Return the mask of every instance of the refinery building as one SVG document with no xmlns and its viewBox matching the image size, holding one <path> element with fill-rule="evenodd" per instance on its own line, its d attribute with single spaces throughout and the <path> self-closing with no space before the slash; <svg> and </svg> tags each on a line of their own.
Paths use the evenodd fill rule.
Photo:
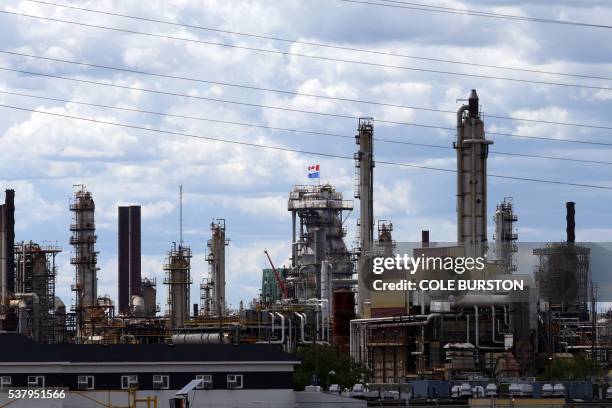
<svg viewBox="0 0 612 408">
<path fill-rule="evenodd" d="M 490 197 L 487 187 L 487 158 L 492 141 L 486 138 L 478 94 L 473 89 L 467 103 L 457 110 L 457 135 L 453 144 L 457 158 L 456 188 L 447 198 L 456 202 L 456 242 L 442 244 L 429 239 L 437 233 L 426 225 L 414 227 L 423 239 L 409 249 L 411 255 L 487 258 L 482 279 L 519 279 L 526 284 L 520 297 L 502 289 L 474 292 L 374 291 L 373 258 L 392 256 L 406 249 L 394 239 L 393 220 L 378 219 L 374 213 L 375 187 L 374 119 L 364 118 L 357 123 L 354 191 L 342 192 L 330 184 L 288 185 L 287 222 L 291 222 L 290 259 L 261 271 L 261 295 L 256 304 L 230 311 L 227 304 L 226 249 L 230 243 L 227 219 L 216 219 L 211 223 L 206 256 L 208 275 L 200 282 L 193 281 L 191 247 L 180 239 L 169 246 L 163 268 L 163 282 L 143 275 L 141 268 L 141 207 L 135 206 L 118 207 L 118 300 L 99 295 L 97 288 L 98 260 L 94 192 L 78 185 L 68 209 L 72 212 L 70 247 L 72 271 L 58 270 L 54 259 L 62 249 L 15 237 L 15 191 L 8 189 L 0 213 L 0 348 L 32 350 L 23 356 L 0 355 L 1 388 L 53 385 L 100 400 L 108 389 L 136 398 L 154 397 L 164 402 L 193 379 L 203 380 L 195 387 L 200 396 L 222 406 L 234 397 L 273 408 L 291 406 L 313 396 L 293 391 L 292 373 L 299 362 L 293 355 L 301 347 L 317 344 L 331 347 L 369 370 L 369 389 L 400 388 L 407 398 L 436 396 L 452 398 L 453 387 L 467 383 L 473 387 L 504 384 L 530 384 L 536 397 L 546 387 L 535 380 L 552 358 L 579 356 L 594 360 L 603 368 L 609 368 L 610 333 L 595 311 L 590 270 L 590 248 L 575 242 L 575 203 L 567 202 L 566 241 L 548 243 L 532 250 L 539 263 L 533 274 L 518 270 L 518 218 L 514 203 L 510 197 Z M 55 295 L 57 274 L 72 274 L 74 303 L 65 303 Z M 347 244 L 345 219 L 349 211 L 357 211 L 356 245 Z M 407 279 L 404 272 L 396 269 L 385 274 L 386 283 Z M 335 401 L 336 406 L 365 406 L 348 395 Z M 167 291 L 166 307 L 158 306 L 157 291 Z M 190 298 L 191 286 L 200 284 L 200 299 Z M 576 290 L 562 290 L 571 281 Z M 495 231 L 486 230 L 492 218 Z"/>
</svg>

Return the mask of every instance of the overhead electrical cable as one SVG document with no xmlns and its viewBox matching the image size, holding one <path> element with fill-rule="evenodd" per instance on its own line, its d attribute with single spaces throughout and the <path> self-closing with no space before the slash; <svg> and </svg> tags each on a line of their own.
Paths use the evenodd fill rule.
<svg viewBox="0 0 612 408">
<path fill-rule="evenodd" d="M 251 147 L 325 157 L 342 159 L 354 161 L 354 156 L 343 156 L 329 153 L 309 151 L 284 147 L 220 138 L 185 133 L 133 125 L 123 123 L 111 122 L 95 119 L 43 111 L 10 105 L 0 104 L 0 107 L 10 109 L 29 112 L 75 120 L 133 129 L 151 132 L 192 138 L 232 144 Z M 513 176 L 498 174 L 488 174 L 487 177 L 546 184 L 561 185 L 604 190 L 612 190 L 612 186 L 608 186 L 580 183 L 576 183 L 564 181 Z M 416 164 L 396 162 L 381 160 L 376 160 L 377 165 L 378 164 L 451 173 L 457 173 L 456 170 Z"/>
<path fill-rule="evenodd" d="M 224 43 L 203 40 L 178 37 L 168 35 L 151 33 L 133 30 L 91 24 L 54 18 L 0 10 L 0 13 L 38 19 L 87 27 L 107 30 L 131 34 L 135 34 L 158 38 L 183 41 L 202 44 L 260 52 L 319 60 L 330 61 L 361 65 L 382 68 L 387 68 L 445 75 L 485 79 L 509 81 L 519 83 L 523 83 L 543 85 L 557 86 L 569 88 L 579 88 L 610 91 L 612 88 L 609 87 L 569 83 L 532 80 L 519 78 L 514 78 L 480 74 L 474 74 L 451 71 L 430 69 L 386 64 L 364 61 L 331 57 L 278 50 L 260 48 L 249 46 Z"/>
<path fill-rule="evenodd" d="M 338 0 L 343 2 L 377 6 L 434 12 L 450 14 L 454 14 L 474 16 L 513 20 L 542 23 L 567 25 L 574 26 L 595 28 L 610 29 L 612 26 L 608 25 L 585 22 L 566 20 L 558 20 L 541 18 L 480 11 L 429 5 L 421 3 L 414 3 L 405 1 L 389 0 L 368 1 L 364 0 Z"/>
<path fill-rule="evenodd" d="M 158 23 L 174 26 L 233 35 L 290 43 L 347 51 L 360 52 L 365 53 L 403 58 L 463 65 L 485 68 L 497 69 L 541 74 L 574 77 L 579 78 L 603 80 L 608 80 L 612 81 L 612 77 L 606 77 L 600 76 L 558 72 L 525 68 L 493 65 L 471 62 L 444 59 L 404 54 L 395 52 L 368 49 L 315 42 L 249 33 L 190 24 L 139 16 L 137 16 L 82 7 L 39 0 L 24 0 L 34 3 L 49 5 L 57 7 L 82 11 L 86 12 L 119 17 L 142 21 Z"/>
<path fill-rule="evenodd" d="M 108 105 L 51 97 L 0 90 L 0 94 L 4 94 L 8 95 L 73 104 L 136 113 L 140 113 L 173 118 L 185 119 L 232 125 L 295 133 L 300 133 L 317 135 L 349 139 L 354 139 L 354 136 L 329 132 L 276 127 L 258 124 L 233 121 L 222 120 L 197 116 L 175 114 Z M 521 157 L 533 159 L 544 159 L 583 163 L 596 164 L 612 165 L 612 162 L 543 155 L 507 152 L 494 150 L 490 150 L 489 153 L 499 155 L 504 155 Z M 397 140 L 375 137 L 374 140 L 383 143 L 442 149 L 454 149 L 450 146 L 420 143 Z"/>
<path fill-rule="evenodd" d="M 111 66 L 64 59 L 56 58 L 5 50 L 0 50 L 0 54 L 4 54 L 21 57 L 38 59 L 94 68 L 117 71 L 162 78 L 182 80 L 192 82 L 202 83 L 267 92 L 309 97 L 321 99 L 342 101 L 343 102 L 360 103 L 372 105 L 404 109 L 443 113 L 456 115 L 455 111 L 424 107 L 396 104 L 392 103 L 339 97 L 295 91 L 261 87 L 243 84 L 239 84 L 223 81 L 216 81 L 207 79 L 165 74 L 129 68 Z M 491 114 L 485 114 L 490 118 L 550 124 L 565 126 L 590 128 L 612 130 L 612 126 L 578 123 L 551 121 L 540 119 L 532 119 Z"/>
<path fill-rule="evenodd" d="M 25 74 L 59 79 L 81 83 L 111 87 L 134 91 L 138 91 L 162 95 L 182 97 L 201 100 L 239 105 L 243 106 L 254 107 L 322 116 L 355 120 L 359 120 L 359 116 L 354 116 L 334 113 L 320 112 L 298 109 L 267 105 L 245 102 L 188 94 L 137 87 L 122 85 L 68 77 L 63 76 L 16 69 L 4 67 L 0 67 L 0 70 Z M 572 139 L 566 139 L 538 136 L 530 136 L 491 131 L 487 131 L 488 134 L 522 139 L 528 139 L 549 141 L 592 145 L 607 146 L 612 146 L 612 143 Z M 417 123 L 375 119 L 375 122 L 386 124 L 417 127 L 455 132 L 456 128 Z"/>
</svg>

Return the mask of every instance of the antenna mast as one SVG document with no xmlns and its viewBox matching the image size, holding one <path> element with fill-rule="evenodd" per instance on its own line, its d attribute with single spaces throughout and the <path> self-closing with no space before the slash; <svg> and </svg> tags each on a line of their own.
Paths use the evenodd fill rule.
<svg viewBox="0 0 612 408">
<path fill-rule="evenodd" d="M 180 185 L 179 190 L 179 224 L 180 228 L 179 237 L 179 244 L 181 248 L 183 245 L 183 187 L 184 186 Z"/>
</svg>

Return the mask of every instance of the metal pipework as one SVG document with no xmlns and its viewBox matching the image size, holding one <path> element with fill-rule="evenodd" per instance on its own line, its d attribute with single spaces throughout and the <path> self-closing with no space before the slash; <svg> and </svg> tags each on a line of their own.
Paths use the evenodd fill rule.
<svg viewBox="0 0 612 408">
<path fill-rule="evenodd" d="M 319 314 L 315 312 L 315 320 L 314 331 L 313 335 L 316 339 L 319 329 Z M 319 334 L 319 338 L 321 339 L 322 334 L 323 333 Z"/>
<path fill-rule="evenodd" d="M 504 344 L 504 341 L 496 340 L 495 336 L 496 320 L 495 306 L 493 305 L 491 305 L 492 317 L 492 339 L 493 343 L 500 344 Z"/>
<path fill-rule="evenodd" d="M 304 332 L 306 320 L 306 315 L 302 313 L 294 312 L 296 316 L 298 316 L 300 319 L 301 333 L 301 337 L 300 342 L 303 343 L 305 342 L 305 337 Z"/>
<path fill-rule="evenodd" d="M 321 340 L 326 341 L 327 341 L 326 336 L 325 322 L 326 320 L 322 313 L 321 315 Z"/>
<path fill-rule="evenodd" d="M 440 313 L 433 313 L 428 315 L 418 317 L 425 317 L 425 320 L 415 321 L 410 321 L 390 323 L 385 323 L 388 321 L 392 321 L 398 318 L 387 318 L 365 319 L 361 319 L 351 320 L 351 331 L 354 323 L 374 323 L 376 327 L 383 328 L 394 327 L 417 326 L 425 326 L 429 324 L 433 318 L 440 317 Z M 444 314 L 447 316 L 453 316 L 455 315 Z"/>
<path fill-rule="evenodd" d="M 227 335 L 223 335 L 219 333 L 198 333 L 196 334 L 178 334 L 172 335 L 171 339 L 173 344 L 229 344 L 229 338 Z"/>
<path fill-rule="evenodd" d="M 503 305 L 504 315 L 504 324 L 507 326 L 509 326 L 508 314 L 508 310 L 507 306 Z"/>
<path fill-rule="evenodd" d="M 286 350 L 288 353 L 291 353 L 292 349 L 292 320 L 288 315 L 287 319 L 288 323 L 288 339 L 287 343 Z"/>
<path fill-rule="evenodd" d="M 281 338 L 279 342 L 281 344 L 283 344 L 285 339 L 285 318 L 283 314 L 276 312 L 276 316 L 277 315 L 280 317 L 281 321 L 281 328 L 282 326 L 281 333 Z"/>
<path fill-rule="evenodd" d="M 398 322 L 396 317 L 373 318 L 365 319 L 355 319 L 350 321 L 350 326 L 349 335 L 350 341 L 349 348 L 351 357 L 361 362 L 364 361 L 361 354 L 366 349 L 365 338 L 366 326 L 369 324 L 374 324 L 380 328 L 394 327 L 417 326 L 423 327 L 429 324 L 433 318 L 442 316 L 438 313 L 432 313 L 428 315 L 416 315 L 410 317 L 417 319 L 419 318 L 424 320 Z M 447 315 L 445 316 L 457 317 L 462 314 Z"/>
<path fill-rule="evenodd" d="M 479 310 L 477 305 L 474 305 L 475 315 L 475 345 L 478 349 L 479 347 Z"/>
<path fill-rule="evenodd" d="M 507 295 L 466 295 L 459 299 L 454 302 L 454 306 L 475 306 L 473 305 L 485 306 L 505 304 L 511 303 L 513 300 L 511 296 Z"/>
<path fill-rule="evenodd" d="M 269 312 L 269 314 L 271 318 L 271 331 L 273 335 L 275 328 L 275 314 L 273 312 Z"/>
<path fill-rule="evenodd" d="M 480 346 L 479 341 L 479 310 L 478 305 L 474 305 L 475 317 L 475 345 L 477 349 L 486 350 L 498 350 L 502 348 L 500 347 L 492 347 Z"/>
</svg>

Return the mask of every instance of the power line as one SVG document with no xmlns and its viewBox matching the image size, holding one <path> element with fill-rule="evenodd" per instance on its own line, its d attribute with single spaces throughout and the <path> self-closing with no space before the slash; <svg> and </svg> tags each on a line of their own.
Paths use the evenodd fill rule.
<svg viewBox="0 0 612 408">
<path fill-rule="evenodd" d="M 477 74 L 473 74 L 449 71 L 385 64 L 364 61 L 314 55 L 285 51 L 259 48 L 248 46 L 222 43 L 197 39 L 182 38 L 168 35 L 149 33 L 138 31 L 65 20 L 54 18 L 37 16 L 21 13 L 0 10 L 0 13 L 69 24 L 80 26 L 107 30 L 125 33 L 142 35 L 152 37 L 183 41 L 194 43 L 219 46 L 221 47 L 241 49 L 252 51 L 320 60 L 347 63 L 382 68 L 386 68 L 438 74 L 484 79 L 501 80 L 519 83 L 528 83 L 532 84 L 556 86 L 571 88 L 581 88 L 597 90 L 604 90 L 608 91 L 612 88 L 582 84 L 542 81 Z"/>
<path fill-rule="evenodd" d="M 0 70 L 20 73 L 37 76 L 53 78 L 82 83 L 118 88 L 128 90 L 145 92 L 169 96 L 175 96 L 208 101 L 232 104 L 243 106 L 254 107 L 299 113 L 338 118 L 356 120 L 360 117 L 354 116 L 332 113 L 312 111 L 260 104 L 235 101 L 223 99 L 165 91 L 100 82 L 82 79 L 73 78 L 57 75 L 3 67 L 0 67 Z M 612 146 L 612 143 L 571 139 L 565 139 L 537 136 L 530 136 L 508 133 L 487 131 L 488 134 L 514 138 L 538 140 L 604 146 Z M 455 132 L 456 128 L 416 123 L 385 120 L 378 119 L 374 122 L 386 124 L 417 127 Z"/>
<path fill-rule="evenodd" d="M 230 87 L 276 93 L 332 100 L 397 108 L 451 114 L 456 115 L 455 111 L 424 107 L 421 107 L 358 99 L 338 97 L 270 88 L 258 87 L 257 86 L 210 80 L 206 79 L 164 74 L 127 68 L 104 65 L 64 59 L 49 57 L 4 50 L 0 50 L 0 53 L 15 56 L 31 58 L 89 67 L 137 74 L 156 77 L 182 80 L 192 82 L 211 84 Z M 492 118 L 499 119 L 550 124 L 575 127 L 579 127 L 612 130 L 612 126 L 608 126 L 578 123 L 553 121 L 496 115 L 494 114 L 487 114 L 486 116 Z"/>
<path fill-rule="evenodd" d="M 120 17 L 142 21 L 159 23 L 168 25 L 233 35 L 263 39 L 282 42 L 349 51 L 353 51 L 372 54 L 428 61 L 496 69 L 551 75 L 555 75 L 579 78 L 603 80 L 612 80 L 612 78 L 592 75 L 586 75 L 557 72 L 515 67 L 509 67 L 468 62 L 436 58 L 411 55 L 352 47 L 313 42 L 294 39 L 289 39 L 280 37 L 226 30 L 204 26 L 181 23 L 158 19 L 136 16 L 81 7 L 38 0 L 25 0 L 30 2 L 35 3 L 99 14 Z"/>
<path fill-rule="evenodd" d="M 353 161 L 355 157 L 349 156 L 344 156 L 321 152 L 315 152 L 303 150 L 270 145 L 204 136 L 145 127 L 121 123 L 111 122 L 51 112 L 47 112 L 4 104 L 0 104 L 0 107 L 16 110 L 24 111 L 65 118 L 69 119 L 85 121 L 89 122 L 152 132 L 219 142 L 258 148 L 296 153 L 349 160 Z M 531 178 L 494 174 L 488 174 L 488 177 L 520 181 L 524 181 L 547 184 L 561 185 L 606 190 L 612 190 L 612 187 L 607 186 L 568 182 L 564 181 Z M 411 168 L 444 172 L 451 173 L 457 173 L 457 170 L 414 164 L 377 160 L 376 163 L 380 164 Z"/>
<path fill-rule="evenodd" d="M 378 6 L 405 9 L 425 11 L 452 14 L 466 15 L 484 17 L 532 22 L 567 25 L 585 27 L 610 29 L 612 26 L 608 25 L 590 23 L 586 22 L 557 20 L 505 14 L 470 10 L 466 10 L 455 8 L 428 5 L 420 3 L 415 3 L 403 1 L 391 0 L 377 0 L 393 4 L 384 4 L 373 1 L 357 0 L 338 0 L 344 2 Z"/>
<path fill-rule="evenodd" d="M 354 139 L 354 136 L 345 135 L 336 133 L 310 130 L 295 129 L 247 123 L 243 122 L 231 121 L 195 116 L 174 114 L 123 107 L 100 104 L 50 97 L 14 92 L 0 90 L 0 94 L 6 94 L 16 96 L 40 99 L 87 106 L 118 110 L 137 113 L 142 113 L 161 116 L 202 121 L 225 124 L 252 127 L 260 128 L 269 130 L 289 132 L 302 133 L 316 135 L 347 138 Z"/>
<path fill-rule="evenodd" d="M 140 113 L 173 118 L 186 119 L 225 124 L 248 127 L 252 127 L 285 132 L 311 134 L 316 135 L 350 139 L 354 139 L 354 136 L 329 132 L 316 131 L 300 129 L 285 128 L 234 121 L 229 121 L 196 116 L 172 114 L 168 113 L 145 110 L 86 102 L 14 92 L 0 90 L 1 94 L 67 103 L 136 113 Z M 512 156 L 536 159 L 543 159 L 584 163 L 595 164 L 612 165 L 612 162 L 542 155 L 538 155 L 490 150 L 491 154 Z M 420 143 L 374 137 L 373 140 L 383 143 L 442 149 L 454 149 L 450 146 Z"/>
</svg>

